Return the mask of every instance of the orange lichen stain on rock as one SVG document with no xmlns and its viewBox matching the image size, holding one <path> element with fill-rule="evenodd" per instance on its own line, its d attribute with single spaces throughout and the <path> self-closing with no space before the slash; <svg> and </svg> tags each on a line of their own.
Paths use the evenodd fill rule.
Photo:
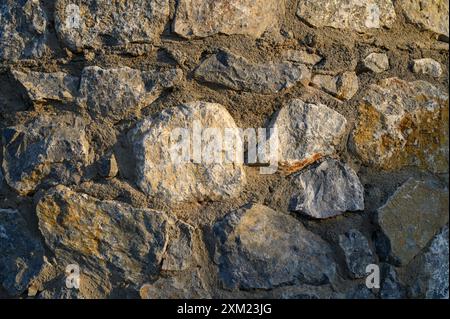
<svg viewBox="0 0 450 319">
<path fill-rule="evenodd" d="M 288 176 L 300 171 L 306 167 L 312 164 L 323 157 L 323 155 L 319 153 L 316 153 L 310 157 L 300 161 L 298 161 L 292 164 L 280 163 L 280 169 L 283 175 Z"/>
<path fill-rule="evenodd" d="M 377 130 L 381 125 L 381 115 L 375 108 L 371 106 L 366 104 L 362 104 L 359 109 L 359 116 L 357 124 L 355 129 L 353 133 L 353 140 L 355 145 L 362 160 L 367 163 L 371 163 L 371 160 L 375 155 L 377 151 L 374 147 L 368 147 L 368 145 L 373 144 L 375 139 L 375 134 Z"/>
</svg>

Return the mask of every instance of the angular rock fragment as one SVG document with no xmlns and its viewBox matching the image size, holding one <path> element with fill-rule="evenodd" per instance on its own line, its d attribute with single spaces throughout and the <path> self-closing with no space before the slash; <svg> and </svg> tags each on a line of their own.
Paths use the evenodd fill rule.
<svg viewBox="0 0 450 319">
<path fill-rule="evenodd" d="M 62 72 L 51 73 L 33 72 L 28 72 L 26 73 L 18 71 L 11 71 L 14 77 L 25 89 L 31 101 L 36 102 L 44 102 L 52 100 L 62 102 L 70 102 L 76 97 L 78 90 L 80 79 Z"/>
<path fill-rule="evenodd" d="M 49 248 L 53 250 L 59 263 L 64 265 L 78 264 L 85 274 L 90 274 L 94 278 L 99 278 L 114 285 L 115 281 L 121 284 L 125 282 L 140 286 L 153 274 L 158 272 L 168 243 L 170 234 L 176 231 L 176 223 L 164 213 L 149 209 L 139 209 L 120 202 L 105 200 L 101 201 L 84 194 L 77 193 L 64 186 L 57 186 L 40 199 L 36 207 L 40 230 Z M 187 259 L 191 253 L 186 251 L 187 256 L 180 256 Z"/>
<path fill-rule="evenodd" d="M 449 299 L 449 239 L 448 224 L 433 238 L 429 246 L 424 253 L 412 262 L 408 267 L 408 272 L 411 278 L 410 287 L 409 291 L 412 298 L 443 299 Z"/>
<path fill-rule="evenodd" d="M 383 53 L 371 53 L 363 60 L 363 64 L 364 68 L 371 71 L 375 73 L 381 73 L 389 69 L 389 60 L 387 55 Z"/>
<path fill-rule="evenodd" d="M 393 24 L 396 18 L 394 7 L 391 0 L 370 0 L 366 1 L 356 0 L 300 0 L 298 5 L 297 16 L 309 24 L 315 27 L 331 27 L 339 29 L 347 29 L 359 32 L 366 32 L 372 29 L 377 29 L 385 27 L 390 28 Z"/>
<path fill-rule="evenodd" d="M 367 276 L 366 267 L 370 264 L 374 264 L 376 260 L 374 255 L 365 236 L 357 230 L 353 229 L 339 236 L 339 245 L 343 251 L 346 259 L 347 266 L 351 273 L 354 278 L 363 278 Z"/>
<path fill-rule="evenodd" d="M 179 271 L 188 269 L 191 265 L 192 261 L 193 244 L 194 228 L 190 225 L 181 221 L 177 221 L 177 233 L 172 235 L 171 240 L 168 244 L 165 255 L 164 255 L 162 264 L 161 269 L 165 271 Z"/>
<path fill-rule="evenodd" d="M 262 64 L 252 64 L 244 58 L 227 52 L 220 52 L 204 60 L 195 71 L 195 78 L 204 82 L 218 84 L 230 89 L 238 91 L 246 91 L 264 94 L 275 93 L 293 86 L 299 82 L 308 85 L 311 75 L 310 70 L 303 64 L 299 65 L 289 62 L 274 63 L 270 62 Z"/>
<path fill-rule="evenodd" d="M 58 116 L 43 115 L 26 124 L 4 129 L 2 133 L 3 147 L 3 161 L 2 165 L 7 184 L 22 195 L 32 193 L 44 178 L 55 179 L 56 183 L 73 183 L 81 168 L 91 162 L 91 155 L 88 141 L 85 134 L 85 123 L 81 118 L 70 113 L 65 113 Z"/>
<path fill-rule="evenodd" d="M 110 69 L 103 69 L 96 66 L 84 68 L 82 74 L 79 95 L 79 100 L 80 104 L 84 105 L 94 118 L 103 119 L 108 119 L 116 123 L 137 112 L 143 107 L 152 103 L 161 93 L 163 89 L 171 88 L 181 79 L 182 71 L 178 69 L 174 69 L 159 72 L 157 71 L 146 72 L 126 67 Z"/>
<path fill-rule="evenodd" d="M 72 50 L 76 51 L 80 51 L 85 48 L 99 48 L 103 46 L 120 45 L 124 45 L 130 43 L 153 43 L 157 42 L 168 20 L 169 12 L 169 0 L 148 0 L 144 1 L 136 0 L 121 1 L 97 0 L 93 1 L 89 0 L 58 0 L 55 5 L 55 23 L 59 39 Z"/>
<path fill-rule="evenodd" d="M 322 57 L 316 54 L 312 53 L 308 53 L 307 51 L 301 50 L 289 50 L 285 52 L 284 52 L 282 56 L 287 61 L 313 66 L 320 62 L 322 59 Z"/>
<path fill-rule="evenodd" d="M 299 193 L 292 198 L 290 210 L 302 213 L 314 218 L 327 218 L 339 215 L 348 211 L 357 211 L 364 210 L 364 189 L 356 173 L 348 166 L 332 159 L 328 159 L 317 166 L 302 172 L 297 176 L 294 177 L 294 183 L 299 189 Z"/>
<path fill-rule="evenodd" d="M 255 204 L 251 206 L 240 209 L 231 213 L 214 225 L 213 232 L 217 241 L 214 261 L 219 265 L 220 273 L 220 279 L 226 288 L 253 289 L 270 289 L 281 286 L 293 285 L 297 282 L 304 284 L 321 285 L 331 282 L 335 279 L 336 265 L 332 257 L 329 245 L 317 235 L 305 229 L 301 223 L 289 215 L 277 212 L 265 206 Z"/>
<path fill-rule="evenodd" d="M 336 76 L 319 74 L 313 76 L 311 84 L 336 97 L 345 100 L 349 100 L 355 95 L 359 88 L 359 83 L 358 78 L 355 72 L 345 72 Z"/>
<path fill-rule="evenodd" d="M 411 22 L 420 26 L 425 30 L 429 30 L 444 36 L 449 37 L 449 0 L 401 0 L 399 2 L 402 9 L 406 16 Z"/>
<path fill-rule="evenodd" d="M 115 157 L 113 153 L 110 155 L 105 157 L 100 160 L 98 167 L 99 165 L 99 172 L 101 176 L 107 178 L 111 178 L 115 177 L 118 173 L 118 165 Z"/>
<path fill-rule="evenodd" d="M 344 139 L 347 122 L 344 116 L 322 104 L 315 104 L 305 103 L 298 99 L 294 99 L 287 104 L 275 115 L 270 124 L 269 127 L 277 131 L 279 143 L 278 157 L 280 165 L 289 173 L 298 171 L 323 157 L 334 154 Z"/>
<path fill-rule="evenodd" d="M 222 152 L 224 148 L 223 140 L 218 140 L 224 133 L 225 129 L 237 129 L 234 120 L 225 108 L 219 104 L 200 102 L 193 102 L 164 110 L 160 113 L 139 123 L 136 129 L 131 132 L 131 138 L 136 158 L 136 168 L 137 184 L 145 194 L 162 198 L 168 202 L 215 200 L 234 197 L 238 195 L 245 180 L 245 174 L 242 163 L 234 161 L 225 161 Z M 241 137 L 237 136 L 237 140 L 242 143 Z M 233 148 L 229 151 L 236 152 L 237 148 Z M 214 129 L 208 131 L 202 128 Z"/>
<path fill-rule="evenodd" d="M 42 1 L 36 0 L 19 1 L 13 0 L 0 0 L 0 60 L 16 60 L 24 58 L 36 58 L 41 56 L 46 48 L 46 44 L 48 35 L 47 29 L 48 19 L 42 5 Z"/>
<path fill-rule="evenodd" d="M 384 206 L 378 209 L 377 220 L 382 232 L 389 242 L 390 250 L 390 256 L 401 265 L 406 265 L 418 254 L 449 220 L 448 211 L 449 207 L 448 200 L 448 190 L 444 190 L 437 187 L 430 182 L 408 179 L 389 199 Z"/>
<path fill-rule="evenodd" d="M 415 73 L 424 74 L 432 77 L 439 78 L 442 74 L 442 68 L 440 64 L 440 63 L 433 59 L 429 58 L 425 58 L 421 59 L 417 59 L 413 61 L 413 72 Z"/>
<path fill-rule="evenodd" d="M 44 250 L 41 243 L 38 238 L 33 237 L 28 228 L 26 222 L 17 211 L 9 209 L 0 209 L 0 283 L 7 292 L 12 296 L 17 296 L 23 293 L 28 287 L 30 283 L 39 273 L 43 265 L 44 260 L 43 258 Z"/>
<path fill-rule="evenodd" d="M 225 34 L 230 35 L 234 34 L 247 35 L 251 37 L 258 38 L 267 30 L 276 29 L 278 24 L 279 19 L 284 13 L 284 0 L 188 0 L 180 0 L 177 4 L 176 12 L 173 27 L 174 32 L 183 37 L 188 38 L 200 38 L 218 34 Z"/>
<path fill-rule="evenodd" d="M 359 112 L 351 144 L 364 164 L 387 170 L 393 170 L 412 165 L 437 173 L 443 173 L 448 172 L 448 158 L 449 154 L 448 141 L 448 96 L 446 92 L 425 81 L 406 82 L 397 78 L 390 78 L 381 81 L 376 85 L 371 85 L 360 103 Z"/>
</svg>

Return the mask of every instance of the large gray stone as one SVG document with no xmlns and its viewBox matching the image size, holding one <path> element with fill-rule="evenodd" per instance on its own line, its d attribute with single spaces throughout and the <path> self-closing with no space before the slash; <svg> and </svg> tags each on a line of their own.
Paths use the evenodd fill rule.
<svg viewBox="0 0 450 319">
<path fill-rule="evenodd" d="M 255 289 L 271 289 L 279 286 L 294 285 L 295 283 L 321 285 L 331 282 L 335 279 L 336 265 L 332 257 L 330 246 L 317 235 L 309 231 L 298 221 L 289 215 L 277 212 L 265 206 L 254 204 L 249 207 L 243 208 L 228 214 L 225 218 L 214 225 L 213 230 L 216 239 L 215 262 L 219 265 L 220 273 L 220 279 L 226 288 Z"/>
<path fill-rule="evenodd" d="M 317 166 L 306 170 L 294 177 L 294 183 L 299 189 L 298 193 L 292 198 L 291 205 L 291 210 L 302 213 L 314 218 L 327 218 L 339 215 L 348 211 L 360 211 L 364 210 L 364 189 L 356 173 L 347 165 L 332 159 L 328 159 Z"/>
<path fill-rule="evenodd" d="M 40 0 L 34 0 L 21 1 L 13 0 L 0 0 L 0 60 L 16 60 L 24 58 L 36 58 L 41 57 L 47 46 L 48 30 L 48 19 Z"/>
<path fill-rule="evenodd" d="M 137 184 L 143 192 L 151 196 L 159 197 L 168 202 L 173 202 L 212 200 L 219 200 L 238 196 L 242 185 L 246 182 L 243 164 L 236 161 L 225 161 L 225 157 L 220 156 L 218 160 L 212 156 L 208 161 L 207 155 L 215 154 L 216 147 L 220 147 L 220 154 L 222 154 L 222 142 L 207 134 L 202 128 L 215 128 L 223 136 L 225 128 L 237 129 L 235 122 L 226 109 L 219 104 L 200 102 L 194 102 L 163 110 L 158 114 L 139 123 L 130 134 L 136 158 L 136 168 Z M 203 144 L 197 150 L 197 155 L 193 153 L 194 145 L 194 134 L 195 127 L 199 128 L 199 138 Z M 172 136 L 176 129 L 186 129 L 190 137 L 189 139 L 174 140 L 180 137 Z M 189 147 L 187 157 L 177 150 L 177 144 L 186 141 Z M 178 155 L 183 155 L 178 162 L 172 157 L 174 149 Z M 240 135 L 236 138 L 241 140 Z"/>
<path fill-rule="evenodd" d="M 78 88 L 80 83 L 80 79 L 62 72 L 49 73 L 35 72 L 23 72 L 13 70 L 12 74 L 17 81 L 24 87 L 31 101 L 36 102 L 45 102 L 49 101 L 70 102 L 75 98 L 78 92 Z"/>
<path fill-rule="evenodd" d="M 277 131 L 279 143 L 278 152 L 278 158 L 280 165 L 287 173 L 292 173 L 300 170 L 312 163 L 323 157 L 335 154 L 344 140 L 346 131 L 347 120 L 342 115 L 323 104 L 316 104 L 306 103 L 299 99 L 294 99 L 287 103 L 281 110 L 277 112 L 269 125 L 269 127 Z"/>
<path fill-rule="evenodd" d="M 174 32 L 186 38 L 200 38 L 218 34 L 225 34 L 230 35 L 234 34 L 247 35 L 256 38 L 260 37 L 266 30 L 276 30 L 279 24 L 279 20 L 284 14 L 285 0 L 181 0 L 177 2 L 176 14 L 173 23 L 173 28 Z"/>
<path fill-rule="evenodd" d="M 408 19 L 413 23 L 418 25 L 423 29 L 432 31 L 438 34 L 446 36 L 448 40 L 449 34 L 449 0 L 400 0 L 399 2 L 402 9 Z"/>
<path fill-rule="evenodd" d="M 3 169 L 7 184 L 21 194 L 25 195 L 34 191 L 44 178 L 52 180 L 56 183 L 61 182 L 67 183 L 76 182 L 76 178 L 83 166 L 89 164 L 92 156 L 85 133 L 85 124 L 83 119 L 70 113 L 63 113 L 58 116 L 42 115 L 27 124 L 4 129 L 2 134 L 3 146 Z"/>
<path fill-rule="evenodd" d="M 130 43 L 155 43 L 159 41 L 159 37 L 168 21 L 169 13 L 169 0 L 148 0 L 144 1 L 136 0 L 120 1 L 98 0 L 58 0 L 55 5 L 55 22 L 58 35 L 62 42 L 74 51 L 79 51 L 85 48 L 100 48 L 106 45 L 124 45 Z"/>
<path fill-rule="evenodd" d="M 386 237 L 390 245 L 390 254 L 393 259 L 402 265 L 406 265 L 418 254 L 449 220 L 448 211 L 448 190 L 438 188 L 430 182 L 417 180 L 411 178 L 400 187 L 388 200 L 385 205 L 378 209 L 377 217 L 377 221 L 383 233 Z"/>
<path fill-rule="evenodd" d="M 392 26 L 396 18 L 394 7 L 391 0 L 323 0 L 299 0 L 297 15 L 309 24 L 316 27 L 331 27 L 339 29 L 347 29 L 359 32 L 366 32 L 372 29 L 389 28 Z"/>
<path fill-rule="evenodd" d="M 376 259 L 369 245 L 367 238 L 360 232 L 357 230 L 353 229 L 339 236 L 339 245 L 343 251 L 346 259 L 347 266 L 351 273 L 353 277 L 358 278 L 363 278 L 367 276 L 366 267 L 370 264 L 375 264 Z"/>
<path fill-rule="evenodd" d="M 265 94 L 275 93 L 293 86 L 300 82 L 308 84 L 311 74 L 308 68 L 302 64 L 297 64 L 290 62 L 254 64 L 241 57 L 228 52 L 220 52 L 204 60 L 195 71 L 195 78 L 204 82 L 218 84 L 231 89 L 239 91 L 246 91 Z"/>
<path fill-rule="evenodd" d="M 150 104 L 161 94 L 164 89 L 173 87 L 182 78 L 182 71 L 178 69 L 171 69 L 167 71 L 152 71 L 146 72 L 126 67 L 105 69 L 95 66 L 84 68 L 81 78 L 81 82 L 79 92 L 79 103 L 85 107 L 94 118 L 99 119 L 108 119 L 114 122 L 118 122 L 133 114 L 137 115 L 141 108 Z"/>
<path fill-rule="evenodd" d="M 44 260 L 43 258 L 44 250 L 40 241 L 31 234 L 27 226 L 26 222 L 17 211 L 9 209 L 0 209 L 0 282 L 4 289 L 12 296 L 16 296 L 22 294 L 28 287 L 30 283 L 39 273 L 42 268 Z"/>
</svg>

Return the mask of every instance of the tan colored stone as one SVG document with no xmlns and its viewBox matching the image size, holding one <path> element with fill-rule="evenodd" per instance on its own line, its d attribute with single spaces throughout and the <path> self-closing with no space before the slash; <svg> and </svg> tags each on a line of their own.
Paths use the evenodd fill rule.
<svg viewBox="0 0 450 319">
<path fill-rule="evenodd" d="M 406 16 L 411 22 L 419 25 L 424 29 L 449 37 L 449 0 L 400 0 L 399 2 Z"/>
</svg>

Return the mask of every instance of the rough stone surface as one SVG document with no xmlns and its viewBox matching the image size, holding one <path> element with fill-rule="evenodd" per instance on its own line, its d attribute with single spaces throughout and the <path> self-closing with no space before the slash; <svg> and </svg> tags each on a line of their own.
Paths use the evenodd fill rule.
<svg viewBox="0 0 450 319">
<path fill-rule="evenodd" d="M 276 29 L 280 17 L 284 12 L 284 0 L 180 0 L 177 4 L 176 13 L 173 25 L 174 32 L 183 37 L 188 38 L 200 38 L 218 34 L 225 34 L 229 35 L 236 34 L 247 35 L 251 37 L 258 38 L 267 30 Z"/>
<path fill-rule="evenodd" d="M 0 209 L 0 282 L 4 289 L 12 296 L 16 296 L 22 294 L 28 287 L 30 283 L 38 274 L 42 267 L 44 250 L 39 240 L 32 235 L 29 230 L 25 221 L 17 211 L 9 209 Z"/>
<path fill-rule="evenodd" d="M 103 69 L 96 66 L 84 68 L 81 79 L 79 98 L 80 104 L 85 106 L 94 118 L 103 119 L 109 119 L 115 123 L 139 111 L 141 108 L 150 104 L 160 95 L 163 89 L 172 87 L 181 79 L 182 71 L 178 69 L 172 69 L 160 72 L 156 71 L 150 72 L 144 72 L 126 67 L 109 69 Z"/>
<path fill-rule="evenodd" d="M 388 56 L 384 53 L 370 53 L 363 61 L 364 68 L 371 71 L 375 73 L 381 73 L 389 69 L 389 61 Z"/>
<path fill-rule="evenodd" d="M 449 37 L 449 0 L 401 0 L 399 2 L 402 9 L 408 19 L 413 23 L 417 24 L 423 28 L 445 36 Z"/>
<path fill-rule="evenodd" d="M 285 60 L 312 66 L 317 64 L 323 59 L 320 55 L 312 53 L 310 53 L 304 50 L 288 50 L 284 52 L 283 57 Z"/>
<path fill-rule="evenodd" d="M 227 163 L 224 159 L 218 162 L 205 160 L 204 155 L 214 153 L 213 149 L 218 145 L 215 138 L 209 139 L 206 134 L 201 133 L 201 137 L 205 137 L 202 148 L 206 152 L 197 160 L 195 155 L 190 158 L 197 161 L 182 161 L 177 164 L 173 163 L 170 150 L 172 145 L 171 136 L 173 130 L 177 128 L 188 129 L 191 134 L 196 123 L 204 128 L 217 128 L 223 135 L 225 128 L 237 128 L 233 119 L 226 109 L 219 104 L 200 102 L 193 102 L 164 110 L 156 116 L 142 121 L 131 133 L 131 138 L 134 148 L 137 169 L 136 173 L 138 186 L 147 194 L 153 196 L 163 196 L 168 202 L 177 202 L 203 200 L 217 200 L 237 196 L 242 186 L 246 181 L 242 163 Z M 207 152 L 208 148 L 212 153 Z"/>
<path fill-rule="evenodd" d="M 343 140 L 346 130 L 347 121 L 342 115 L 323 104 L 317 104 L 305 103 L 299 99 L 294 99 L 289 102 L 275 115 L 270 124 L 269 127 L 278 131 L 279 147 L 279 159 L 280 165 L 284 166 L 288 172 L 294 172 L 300 170 L 310 164 L 325 156 L 332 155 L 336 152 Z"/>
<path fill-rule="evenodd" d="M 355 0 L 299 0 L 297 15 L 307 23 L 316 27 L 331 27 L 339 29 L 347 29 L 359 32 L 366 32 L 372 29 L 386 28 L 390 28 L 393 24 L 396 18 L 394 7 L 391 0 L 371 0 L 367 1 Z"/>
<path fill-rule="evenodd" d="M 154 43 L 158 41 L 159 37 L 168 21 L 169 11 L 169 0 L 150 0 L 146 1 L 134 0 L 130 0 L 125 2 L 119 1 L 97 0 L 93 1 L 87 0 L 58 0 L 55 5 L 55 20 L 57 33 L 62 42 L 74 51 L 79 51 L 85 48 L 98 48 L 104 46 L 124 45 L 130 43 Z"/>
<path fill-rule="evenodd" d="M 390 78 L 381 81 L 377 84 L 371 85 L 360 103 L 359 114 L 352 137 L 354 149 L 364 164 L 387 170 L 393 170 L 412 165 L 438 173 L 448 172 L 448 158 L 449 154 L 448 141 L 448 95 L 443 91 L 425 81 L 406 82 L 397 78 Z"/>
<path fill-rule="evenodd" d="M 358 278 L 365 278 L 367 275 L 366 271 L 366 267 L 370 264 L 375 264 L 375 258 L 373 253 L 369 245 L 367 238 L 360 232 L 357 230 L 353 229 L 339 236 L 339 245 L 343 251 L 346 259 L 347 266 L 351 273 L 353 277 Z"/>
<path fill-rule="evenodd" d="M 118 173 L 118 166 L 116 158 L 113 154 L 103 157 L 99 163 L 99 171 L 100 175 L 106 178 L 111 178 L 115 177 Z"/>
<path fill-rule="evenodd" d="M 413 61 L 413 72 L 428 75 L 433 77 L 438 78 L 442 75 L 442 68 L 439 62 L 436 61 L 430 58 L 425 58 L 421 59 L 417 59 Z"/>
<path fill-rule="evenodd" d="M 391 252 L 391 256 L 402 265 L 408 264 L 428 243 L 448 221 L 448 191 L 438 188 L 429 182 L 409 179 L 394 193 L 384 206 L 379 209 L 377 215 L 377 221 L 382 231 L 389 241 Z"/>
<path fill-rule="evenodd" d="M 268 289 L 283 285 L 293 284 L 297 281 L 306 284 L 322 285 L 335 279 L 336 266 L 331 256 L 330 246 L 318 236 L 305 229 L 302 224 L 289 215 L 277 212 L 265 206 L 255 204 L 250 207 L 240 209 L 231 213 L 214 225 L 213 231 L 217 240 L 217 247 L 215 253 L 215 260 L 220 268 L 220 277 L 225 287 L 245 289 Z"/>
<path fill-rule="evenodd" d="M 396 269 L 392 265 L 384 263 L 380 268 L 381 281 L 380 290 L 380 299 L 402 299 L 406 298 L 406 292 L 403 285 L 400 282 L 398 278 Z"/>
<path fill-rule="evenodd" d="M 246 91 L 266 94 L 275 93 L 293 86 L 300 82 L 308 85 L 311 75 L 309 69 L 304 65 L 299 65 L 288 62 L 275 63 L 271 62 L 262 64 L 252 64 L 245 59 L 228 52 L 220 52 L 206 59 L 195 71 L 195 77 L 200 81 L 222 85 L 227 88 L 239 91 Z"/>
<path fill-rule="evenodd" d="M 47 28 L 48 20 L 47 16 L 43 9 L 41 1 L 37 0 L 20 1 L 14 0 L 0 0 L 0 60 L 16 60 L 24 58 L 37 58 L 41 56 L 46 49 L 46 43 L 48 36 Z"/>
<path fill-rule="evenodd" d="M 51 73 L 31 72 L 12 71 L 14 78 L 21 83 L 21 84 L 25 89 L 31 101 L 36 102 L 56 101 L 63 102 L 70 102 L 76 97 L 80 79 L 62 72 Z"/>
<path fill-rule="evenodd" d="M 329 159 L 321 163 L 317 166 L 306 170 L 294 177 L 294 183 L 299 189 L 298 193 L 292 199 L 291 206 L 291 210 L 302 213 L 314 218 L 327 218 L 339 215 L 348 211 L 355 211 L 364 210 L 364 189 L 356 173 L 350 167 L 335 160 Z"/>
<path fill-rule="evenodd" d="M 359 88 L 359 81 L 357 76 L 355 72 L 345 72 L 336 76 L 328 75 L 324 75 L 320 74 L 313 76 L 311 84 L 340 99 L 349 100 L 355 95 Z"/>
<path fill-rule="evenodd" d="M 44 178 L 55 179 L 55 182 L 74 182 L 82 166 L 90 163 L 91 159 L 89 144 L 85 135 L 85 124 L 82 118 L 67 113 L 58 117 L 43 115 L 25 125 L 20 125 L 4 129 L 2 133 L 3 147 L 3 169 L 8 185 L 23 195 L 33 192 Z M 64 172 L 71 172 L 68 177 Z"/>
<path fill-rule="evenodd" d="M 442 299 L 449 299 L 449 293 L 449 239 L 448 226 L 445 226 L 433 239 L 426 251 L 409 266 L 408 272 L 413 281 L 410 285 L 410 293 L 413 298 Z"/>
</svg>

